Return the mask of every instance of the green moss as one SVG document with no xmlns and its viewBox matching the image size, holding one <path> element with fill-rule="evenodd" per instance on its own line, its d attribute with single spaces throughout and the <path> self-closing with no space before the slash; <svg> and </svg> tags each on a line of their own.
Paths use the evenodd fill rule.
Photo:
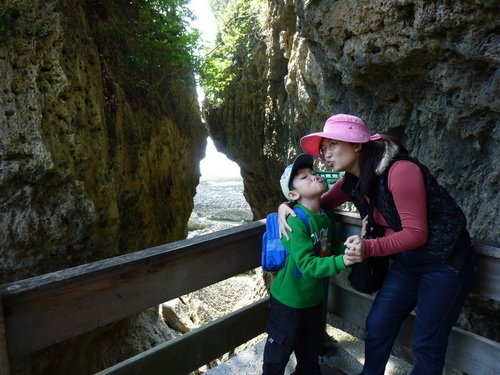
<svg viewBox="0 0 500 375">
<path fill-rule="evenodd" d="M 238 81 L 242 71 L 252 60 L 254 48 L 263 35 L 260 18 L 263 13 L 262 9 L 266 7 L 267 2 L 262 0 L 238 0 L 232 1 L 212 0 L 211 5 L 217 16 L 219 27 L 215 48 L 207 53 L 201 69 L 201 84 L 205 92 L 207 100 L 215 107 L 222 104 L 231 89 L 232 85 Z"/>
</svg>

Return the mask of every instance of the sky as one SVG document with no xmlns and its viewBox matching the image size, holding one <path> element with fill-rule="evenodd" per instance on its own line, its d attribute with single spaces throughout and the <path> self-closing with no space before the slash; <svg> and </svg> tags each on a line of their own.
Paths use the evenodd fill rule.
<svg viewBox="0 0 500 375">
<path fill-rule="evenodd" d="M 207 138 L 206 156 L 200 163 L 201 179 L 226 178 L 241 178 L 240 169 L 238 165 L 230 160 L 223 154 L 218 152 L 211 138 Z M 212 46 L 215 40 L 216 32 L 215 18 L 207 0 L 191 0 L 189 7 L 197 19 L 191 25 L 200 30 L 203 41 Z M 197 86 L 198 97 L 200 102 L 204 99 L 204 94 L 202 88 Z"/>
<path fill-rule="evenodd" d="M 201 31 L 203 40 L 208 43 L 213 44 L 215 40 L 216 34 L 215 18 L 213 13 L 209 5 L 209 0 L 191 0 L 189 7 L 196 17 L 196 19 L 192 24 Z"/>
<path fill-rule="evenodd" d="M 215 18 L 213 13 L 209 5 L 209 0 L 190 0 L 189 8 L 193 13 L 196 19 L 190 23 L 195 28 L 200 29 L 203 44 L 208 46 L 214 44 L 216 35 L 216 27 Z M 198 85 L 197 90 L 199 101 L 201 103 L 205 96 L 203 90 Z"/>
</svg>

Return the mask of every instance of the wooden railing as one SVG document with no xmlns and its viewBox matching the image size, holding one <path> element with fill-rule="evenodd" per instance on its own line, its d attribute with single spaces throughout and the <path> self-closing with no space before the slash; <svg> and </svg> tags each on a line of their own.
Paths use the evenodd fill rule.
<svg viewBox="0 0 500 375">
<path fill-rule="evenodd" d="M 172 299 L 258 267 L 260 259 L 261 238 L 265 224 L 260 221 L 223 231 L 172 243 L 0 286 L 0 374 L 9 374 L 9 361 L 129 316 Z M 205 364 L 262 333 L 267 319 L 267 298 L 217 320 L 102 371 L 100 374 L 185 374 Z M 460 369 L 496 369 L 494 357 L 484 358 L 493 352 L 500 353 L 500 343 L 457 329 L 450 338 L 450 346 L 447 362 Z M 500 248 L 479 243 L 480 258 L 476 293 L 499 301 Z M 358 293 L 347 287 L 333 284 L 329 308 L 333 313 L 363 325 L 371 297 Z M 347 215 L 338 215 L 344 235 L 359 231 L 359 220 Z M 462 359 L 472 356 L 476 362 L 483 361 L 482 365 L 464 365 Z M 402 334 L 402 341 L 406 340 L 408 335 Z"/>
<path fill-rule="evenodd" d="M 3 313 L 0 317 L 5 328 L 4 338 L 0 337 L 0 347 L 1 374 L 7 374 L 9 358 L 20 357 L 134 314 L 172 299 L 253 269 L 259 266 L 261 238 L 265 226 L 261 221 L 246 225 L 152 248 L 0 286 Z M 208 326 L 174 340 L 175 350 L 168 349 L 165 355 L 180 356 L 181 349 L 187 345 L 193 350 L 184 360 L 190 363 L 181 364 L 182 360 L 170 362 L 157 374 L 170 369 L 169 374 L 186 373 L 205 364 L 262 332 L 265 319 L 265 301 L 242 310 L 222 322 L 215 322 Z M 151 358 L 160 361 L 152 350 L 152 355 L 148 354 L 127 364 L 128 369 L 140 368 L 141 362 L 149 363 Z M 241 329 L 226 331 L 240 318 L 249 319 L 240 321 Z M 218 338 L 212 342 L 202 339 L 207 336 Z M 193 343 L 193 335 L 200 343 Z M 169 342 L 165 345 L 170 348 L 173 344 Z"/>
</svg>

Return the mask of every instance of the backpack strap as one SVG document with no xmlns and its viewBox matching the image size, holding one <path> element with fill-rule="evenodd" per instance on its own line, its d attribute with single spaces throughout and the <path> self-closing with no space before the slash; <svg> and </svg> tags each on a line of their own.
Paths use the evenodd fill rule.
<svg viewBox="0 0 500 375">
<path fill-rule="evenodd" d="M 311 231 L 309 221 L 307 216 L 303 209 L 299 207 L 294 207 L 293 209 L 294 211 L 301 220 L 305 226 L 308 233 L 312 232 Z"/>
<path fill-rule="evenodd" d="M 307 233 L 311 234 L 311 231 L 308 217 L 302 208 L 296 206 L 296 207 L 293 208 L 294 211 L 301 220 L 305 226 L 307 231 Z M 295 275 L 297 278 L 302 277 L 302 274 L 298 268 L 297 266 L 295 270 Z"/>
</svg>

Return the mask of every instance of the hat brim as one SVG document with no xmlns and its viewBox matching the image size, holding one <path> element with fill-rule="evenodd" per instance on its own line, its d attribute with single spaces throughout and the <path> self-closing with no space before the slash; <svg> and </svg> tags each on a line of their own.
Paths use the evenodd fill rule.
<svg viewBox="0 0 500 375">
<path fill-rule="evenodd" d="M 321 157 L 320 152 L 320 148 L 322 139 L 325 138 L 344 142 L 355 143 L 365 143 L 369 141 L 369 137 L 365 135 L 358 132 L 357 133 L 354 138 L 353 134 L 345 134 L 345 132 L 316 132 L 302 137 L 300 141 L 300 145 L 303 151 L 315 157 Z"/>
<path fill-rule="evenodd" d="M 321 157 L 320 152 L 320 148 L 322 139 L 325 138 L 336 140 L 340 140 L 334 136 L 334 134 L 326 132 L 320 132 L 314 133 L 302 137 L 300 141 L 300 145 L 303 151 L 310 155 L 314 157 Z"/>
</svg>

